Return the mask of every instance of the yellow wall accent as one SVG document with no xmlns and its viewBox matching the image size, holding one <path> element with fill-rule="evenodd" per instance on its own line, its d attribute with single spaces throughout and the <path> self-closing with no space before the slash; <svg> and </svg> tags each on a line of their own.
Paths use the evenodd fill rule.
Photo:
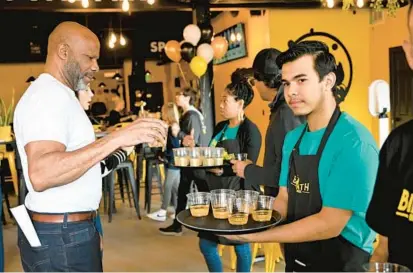
<svg viewBox="0 0 413 273">
<path fill-rule="evenodd" d="M 365 10 L 358 11 L 356 15 L 339 9 L 321 9 L 317 10 L 270 10 L 270 39 L 271 46 L 283 51 L 287 49 L 287 41 L 294 40 L 306 33 L 312 28 L 316 31 L 325 32 L 329 33 L 337 37 L 347 48 L 351 56 L 353 64 L 353 81 L 350 92 L 341 107 L 342 110 L 347 112 L 361 122 L 370 130 L 372 130 L 373 117 L 368 113 L 368 87 L 371 81 L 370 76 L 370 35 L 369 12 Z M 337 51 L 332 51 L 338 61 L 342 61 L 344 70 L 347 75 L 344 82 L 347 82 L 348 76 L 348 67 L 344 52 L 340 47 Z M 332 44 L 331 40 L 327 38 L 317 37 L 316 39 L 324 41 L 331 46 Z"/>
</svg>

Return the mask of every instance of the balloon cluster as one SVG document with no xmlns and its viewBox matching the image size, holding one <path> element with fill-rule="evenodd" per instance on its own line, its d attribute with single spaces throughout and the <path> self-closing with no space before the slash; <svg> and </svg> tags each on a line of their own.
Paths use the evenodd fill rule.
<svg viewBox="0 0 413 273">
<path fill-rule="evenodd" d="M 213 30 L 211 25 L 205 25 L 200 27 L 194 24 L 187 25 L 183 32 L 183 36 L 184 40 L 180 43 L 175 40 L 168 41 L 165 46 L 165 52 L 169 59 L 177 63 L 182 59 L 189 63 L 191 70 L 196 76 L 200 77 L 205 74 L 209 62 L 213 60 L 222 58 L 226 53 L 228 49 L 228 42 L 224 37 L 218 36 L 211 41 L 213 34 Z"/>
</svg>

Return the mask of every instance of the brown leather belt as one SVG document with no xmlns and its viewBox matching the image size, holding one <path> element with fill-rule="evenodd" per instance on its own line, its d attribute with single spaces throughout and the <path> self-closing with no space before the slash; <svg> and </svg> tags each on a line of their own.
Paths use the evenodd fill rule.
<svg viewBox="0 0 413 273">
<path fill-rule="evenodd" d="M 31 218 L 33 221 L 47 223 L 64 223 L 65 215 L 66 214 L 47 214 L 32 212 L 30 212 Z M 89 220 L 93 220 L 96 216 L 96 211 L 91 211 L 91 212 L 69 213 L 67 215 L 67 222 L 76 222 Z"/>
</svg>

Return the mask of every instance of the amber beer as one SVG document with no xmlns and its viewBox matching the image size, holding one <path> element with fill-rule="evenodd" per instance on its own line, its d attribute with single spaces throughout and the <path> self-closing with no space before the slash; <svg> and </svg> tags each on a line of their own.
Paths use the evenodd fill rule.
<svg viewBox="0 0 413 273">
<path fill-rule="evenodd" d="M 225 207 L 213 207 L 213 214 L 214 218 L 219 219 L 228 219 L 229 213 L 228 209 L 225 205 Z"/>
<path fill-rule="evenodd" d="M 272 216 L 272 210 L 266 210 L 262 209 L 264 210 L 256 210 L 252 212 L 252 216 L 253 220 L 259 222 L 263 222 L 270 221 Z"/>
<path fill-rule="evenodd" d="M 190 193 L 186 195 L 188 199 L 188 205 L 190 209 L 190 212 L 193 217 L 203 217 L 208 215 L 209 213 L 210 199 L 211 194 L 207 192 L 193 192 L 195 193 Z"/>
<path fill-rule="evenodd" d="M 252 214 L 253 221 L 262 222 L 270 221 L 272 216 L 273 206 L 273 205 L 275 198 L 271 196 L 268 196 L 260 195 L 257 200 L 256 207 L 255 211 Z"/>
<path fill-rule="evenodd" d="M 194 205 L 190 206 L 190 211 L 192 216 L 195 217 L 203 217 L 208 215 L 209 213 L 209 204 L 207 205 L 202 204 L 200 205 Z"/>
<path fill-rule="evenodd" d="M 232 200 L 235 196 L 235 192 L 234 190 L 226 189 L 219 189 L 215 190 L 211 190 L 211 202 L 213 213 L 214 218 L 219 219 L 228 219 L 229 213 L 229 206 L 232 205 Z"/>
<path fill-rule="evenodd" d="M 245 213 L 239 212 L 240 213 L 231 214 L 228 219 L 230 224 L 233 225 L 243 225 L 247 224 L 248 220 L 249 213 Z"/>
</svg>

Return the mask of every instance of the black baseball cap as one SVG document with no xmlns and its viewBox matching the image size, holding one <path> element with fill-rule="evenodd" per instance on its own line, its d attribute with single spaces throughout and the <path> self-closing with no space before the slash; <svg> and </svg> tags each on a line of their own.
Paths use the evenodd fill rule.
<svg viewBox="0 0 413 273">
<path fill-rule="evenodd" d="M 261 50 L 256 56 L 254 60 L 253 65 L 252 67 L 254 71 L 254 75 L 256 74 L 260 74 L 264 76 L 278 75 L 282 72 L 281 71 L 277 65 L 276 62 L 276 58 L 282 53 L 278 50 L 273 48 L 268 48 Z"/>
</svg>

